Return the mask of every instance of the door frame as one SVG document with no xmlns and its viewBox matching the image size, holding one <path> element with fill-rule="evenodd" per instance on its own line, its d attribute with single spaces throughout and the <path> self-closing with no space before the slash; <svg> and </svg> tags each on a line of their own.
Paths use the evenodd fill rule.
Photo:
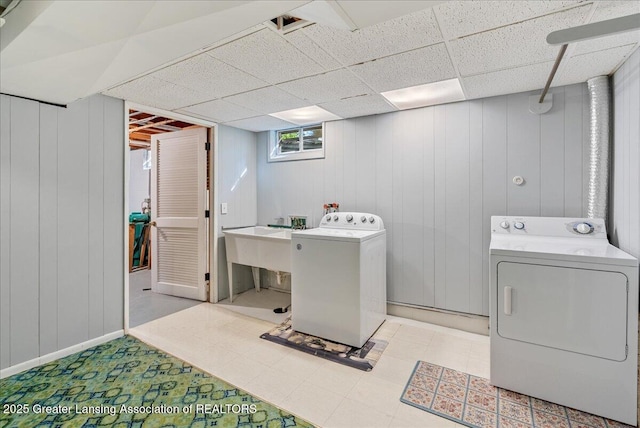
<svg viewBox="0 0 640 428">
<path fill-rule="evenodd" d="M 208 128 L 208 140 L 213 144 L 208 156 L 211 156 L 209 173 L 211 181 L 210 186 L 213 195 L 209 200 L 209 209 L 212 214 L 209 218 L 209 265 L 210 269 L 209 292 L 209 303 L 216 303 L 218 299 L 218 225 L 219 221 L 217 213 L 218 197 L 218 124 L 214 122 L 139 104 L 125 100 L 123 116 L 124 126 L 124 142 L 123 146 L 124 154 L 124 206 L 123 218 L 124 256 L 122 261 L 124 268 L 123 276 L 124 284 L 124 331 L 127 335 L 129 331 L 129 273 L 128 269 L 129 255 L 129 204 L 130 166 L 129 131 L 129 110 L 133 109 L 199 125 Z"/>
</svg>

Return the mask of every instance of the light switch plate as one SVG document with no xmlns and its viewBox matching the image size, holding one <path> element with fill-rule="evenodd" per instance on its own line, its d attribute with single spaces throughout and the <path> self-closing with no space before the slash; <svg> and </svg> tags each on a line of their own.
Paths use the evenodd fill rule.
<svg viewBox="0 0 640 428">
<path fill-rule="evenodd" d="M 228 208 L 227 203 L 221 203 L 220 210 L 221 208 L 221 213 L 222 215 L 226 215 L 228 212 Z"/>
</svg>

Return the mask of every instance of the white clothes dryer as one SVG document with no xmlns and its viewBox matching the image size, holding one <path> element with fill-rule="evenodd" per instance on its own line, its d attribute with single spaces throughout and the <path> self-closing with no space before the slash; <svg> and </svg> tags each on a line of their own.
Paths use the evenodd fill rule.
<svg viewBox="0 0 640 428">
<path fill-rule="evenodd" d="M 608 243 L 604 220 L 542 217 L 509 217 L 493 216 L 491 222 L 492 234 L 490 248 L 491 280 L 490 294 L 491 362 L 491 381 L 493 385 L 633 425 L 637 424 L 638 316 L 638 260 Z"/>
</svg>

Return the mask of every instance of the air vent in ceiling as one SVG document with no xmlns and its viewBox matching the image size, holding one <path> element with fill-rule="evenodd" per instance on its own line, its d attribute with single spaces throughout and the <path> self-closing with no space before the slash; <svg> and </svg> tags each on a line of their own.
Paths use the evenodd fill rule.
<svg viewBox="0 0 640 428">
<path fill-rule="evenodd" d="M 312 24 L 312 22 L 307 21 L 303 19 L 288 15 L 283 15 L 272 19 L 264 23 L 280 33 L 285 34 L 302 27 Z"/>
</svg>

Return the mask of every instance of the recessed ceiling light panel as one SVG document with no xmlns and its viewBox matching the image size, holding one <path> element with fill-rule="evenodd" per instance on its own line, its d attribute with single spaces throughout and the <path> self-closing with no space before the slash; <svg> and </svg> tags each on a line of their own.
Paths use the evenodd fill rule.
<svg viewBox="0 0 640 428">
<path fill-rule="evenodd" d="M 415 108 L 452 102 L 464 100 L 465 98 L 458 78 L 421 85 L 390 91 L 381 93 L 384 97 L 400 110 Z"/>
<path fill-rule="evenodd" d="M 301 108 L 283 111 L 271 114 L 269 115 L 298 125 L 304 125 L 323 122 L 326 121 L 342 119 L 340 117 L 317 106 L 310 106 Z"/>
</svg>

